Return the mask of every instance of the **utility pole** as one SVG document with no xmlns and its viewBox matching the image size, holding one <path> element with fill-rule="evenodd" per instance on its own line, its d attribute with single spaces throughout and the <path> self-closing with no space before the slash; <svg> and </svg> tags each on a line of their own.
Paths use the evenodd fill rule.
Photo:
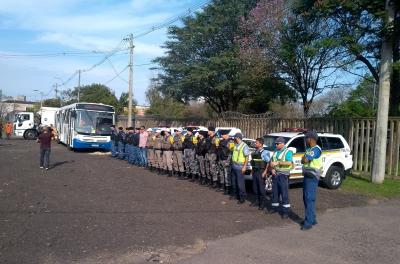
<svg viewBox="0 0 400 264">
<path fill-rule="evenodd" d="M 376 131 L 375 136 L 374 157 L 372 165 L 372 182 L 379 184 L 383 183 L 385 175 L 386 159 L 387 139 L 388 117 L 389 108 L 390 86 L 392 67 L 393 54 L 392 47 L 392 36 L 384 36 L 381 51 L 381 58 L 379 82 L 379 90 Z M 387 24 L 389 25 L 393 23 L 394 19 L 394 1 L 390 0 L 386 0 Z"/>
<path fill-rule="evenodd" d="M 80 102 L 80 93 L 81 79 L 81 70 L 78 70 L 78 90 L 77 101 Z"/>
<path fill-rule="evenodd" d="M 128 127 L 131 127 L 132 125 L 132 108 L 133 88 L 133 51 L 134 47 L 133 42 L 133 34 L 130 34 L 129 37 L 129 46 L 130 52 L 129 71 L 129 83 L 128 102 Z"/>
</svg>

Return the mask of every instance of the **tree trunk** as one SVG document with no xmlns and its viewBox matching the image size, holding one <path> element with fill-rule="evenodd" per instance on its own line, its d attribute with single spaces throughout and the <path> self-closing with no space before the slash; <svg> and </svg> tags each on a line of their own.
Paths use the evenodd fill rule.
<svg viewBox="0 0 400 264">
<path fill-rule="evenodd" d="M 398 68 L 393 70 L 391 85 L 390 98 L 390 104 L 389 115 L 392 116 L 400 116 L 400 72 Z M 393 42 L 393 62 L 400 62 L 400 36 L 399 36 L 395 34 Z M 398 26 L 400 25 L 400 16 L 395 19 L 399 21 L 395 22 L 394 24 Z M 400 29 L 395 28 L 394 32 L 400 32 Z"/>
</svg>

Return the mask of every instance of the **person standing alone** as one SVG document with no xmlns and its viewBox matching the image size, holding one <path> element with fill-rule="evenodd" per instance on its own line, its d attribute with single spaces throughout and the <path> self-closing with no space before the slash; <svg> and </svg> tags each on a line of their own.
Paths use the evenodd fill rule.
<svg viewBox="0 0 400 264">
<path fill-rule="evenodd" d="M 40 143 L 40 169 L 46 168 L 44 169 L 48 170 L 49 168 L 50 161 L 51 145 L 51 141 L 53 137 L 53 134 L 49 132 L 49 128 L 47 126 L 43 128 L 43 132 L 38 136 L 37 142 Z"/>
<path fill-rule="evenodd" d="M 308 230 L 317 224 L 315 203 L 316 199 L 316 194 L 319 181 L 323 169 L 322 152 L 320 146 L 317 145 L 318 135 L 315 131 L 309 131 L 305 136 L 307 147 L 305 154 L 302 158 L 301 162 L 303 165 L 303 173 L 304 177 L 303 182 L 303 198 L 305 209 L 305 218 L 302 224 L 301 230 Z"/>
</svg>

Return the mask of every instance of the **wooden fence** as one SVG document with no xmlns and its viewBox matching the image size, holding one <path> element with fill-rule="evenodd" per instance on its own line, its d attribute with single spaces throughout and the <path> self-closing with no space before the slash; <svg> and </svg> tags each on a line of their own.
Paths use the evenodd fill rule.
<svg viewBox="0 0 400 264">
<path fill-rule="evenodd" d="M 221 127 L 236 127 L 241 129 L 244 136 L 250 138 L 257 138 L 269 133 L 277 132 L 281 131 L 285 128 L 305 128 L 316 131 L 341 134 L 348 142 L 352 151 L 354 163 L 353 170 L 357 172 L 368 173 L 371 171 L 375 133 L 376 119 L 355 119 L 345 118 L 341 119 L 321 118 L 300 119 L 262 118 L 243 117 L 231 118 L 221 118 L 205 120 L 187 120 L 189 119 L 175 120 L 161 119 L 145 117 L 138 117 L 135 121 L 136 126 L 144 125 L 147 127 L 165 126 L 174 127 L 190 125 L 199 125 Z M 400 176 L 400 166 L 399 162 L 400 156 L 400 118 L 389 118 L 387 140 L 387 148 L 386 171 L 387 177 L 394 178 Z M 126 116 L 119 116 L 117 124 L 126 128 L 127 120 Z"/>
</svg>

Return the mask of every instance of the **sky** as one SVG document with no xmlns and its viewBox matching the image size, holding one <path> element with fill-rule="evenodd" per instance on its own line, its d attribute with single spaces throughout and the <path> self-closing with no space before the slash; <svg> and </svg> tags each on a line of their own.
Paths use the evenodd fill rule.
<svg viewBox="0 0 400 264">
<path fill-rule="evenodd" d="M 94 83 L 105 84 L 113 90 L 118 98 L 122 92 L 128 92 L 129 71 L 125 70 L 118 78 L 115 74 L 121 72 L 129 63 L 128 44 L 121 41 L 131 33 L 135 36 L 171 19 L 184 14 L 203 1 L 197 0 L 62 0 L 0 0 L 0 88 L 4 95 L 11 96 L 26 95 L 28 100 L 36 101 L 40 100 L 40 91 L 44 98 L 55 98 L 55 92 L 54 85 L 58 82 L 60 91 L 78 86 L 78 75 L 73 76 L 79 69 L 83 70 L 81 77 L 81 85 L 88 85 Z M 134 99 L 141 105 L 147 105 L 145 92 L 150 83 L 150 79 L 156 75 L 157 71 L 149 69 L 157 65 L 148 65 L 155 58 L 163 55 L 165 51 L 162 46 L 167 39 L 167 29 L 163 28 L 142 37 L 134 39 L 134 50 L 133 89 Z M 123 49 L 92 70 L 86 71 L 103 59 L 107 54 L 116 48 Z"/>
</svg>

